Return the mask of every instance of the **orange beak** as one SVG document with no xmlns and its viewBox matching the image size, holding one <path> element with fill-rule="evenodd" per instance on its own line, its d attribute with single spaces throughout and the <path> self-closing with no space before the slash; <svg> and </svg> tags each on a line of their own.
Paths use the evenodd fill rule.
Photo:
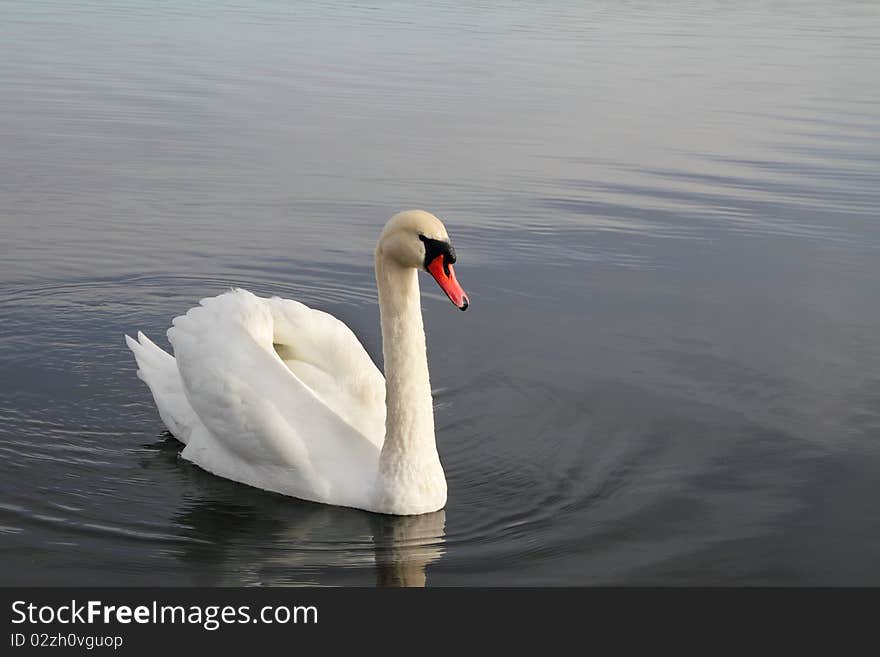
<svg viewBox="0 0 880 657">
<path fill-rule="evenodd" d="M 469 303 L 467 295 L 458 282 L 455 276 L 455 272 L 451 263 L 447 262 L 445 256 L 441 254 L 436 257 L 428 264 L 427 269 L 441 288 L 456 307 L 463 311 L 467 310 Z"/>
</svg>

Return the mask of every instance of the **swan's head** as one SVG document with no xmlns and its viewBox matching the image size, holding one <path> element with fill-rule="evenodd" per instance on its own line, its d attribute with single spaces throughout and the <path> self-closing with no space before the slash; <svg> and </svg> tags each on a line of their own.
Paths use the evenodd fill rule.
<svg viewBox="0 0 880 657">
<path fill-rule="evenodd" d="M 433 214 L 420 210 L 409 210 L 395 215 L 388 221 L 379 239 L 376 252 L 377 256 L 396 263 L 400 266 L 424 270 L 433 277 L 452 302 L 462 311 L 467 310 L 469 303 L 468 296 L 457 281 L 453 267 L 456 260 L 456 256 L 443 223 Z"/>
</svg>

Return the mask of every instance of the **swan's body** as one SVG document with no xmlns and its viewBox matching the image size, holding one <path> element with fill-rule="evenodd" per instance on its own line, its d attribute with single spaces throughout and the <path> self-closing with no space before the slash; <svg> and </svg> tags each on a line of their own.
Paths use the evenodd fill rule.
<svg viewBox="0 0 880 657">
<path fill-rule="evenodd" d="M 434 216 L 417 210 L 395 215 L 385 227 L 375 253 L 386 374 L 384 378 L 351 330 L 335 317 L 291 300 L 261 298 L 241 289 L 208 299 L 175 320 L 167 335 L 175 351 L 172 357 L 140 333 L 137 341 L 125 336 L 139 366 L 138 376 L 149 385 L 162 420 L 173 435 L 186 445 L 181 456 L 210 472 L 252 486 L 308 500 L 401 515 L 428 513 L 442 508 L 446 501 L 446 482 L 435 444 L 432 402 L 421 313 L 417 269 L 422 267 L 432 273 L 456 305 L 464 310 L 468 302 L 450 267 L 455 258 L 442 223 Z"/>
</svg>

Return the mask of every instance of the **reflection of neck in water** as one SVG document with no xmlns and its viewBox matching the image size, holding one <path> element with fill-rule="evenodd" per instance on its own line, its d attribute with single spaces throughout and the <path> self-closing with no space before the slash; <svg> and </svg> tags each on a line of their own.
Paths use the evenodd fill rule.
<svg viewBox="0 0 880 657">
<path fill-rule="evenodd" d="M 396 516 L 374 515 L 371 521 L 374 531 L 374 546 L 377 571 L 377 582 L 378 586 L 401 587 L 405 586 L 421 587 L 426 585 L 426 566 L 440 558 L 443 553 L 443 538 L 445 534 L 445 511 L 441 510 L 433 513 L 414 516 Z"/>
</svg>

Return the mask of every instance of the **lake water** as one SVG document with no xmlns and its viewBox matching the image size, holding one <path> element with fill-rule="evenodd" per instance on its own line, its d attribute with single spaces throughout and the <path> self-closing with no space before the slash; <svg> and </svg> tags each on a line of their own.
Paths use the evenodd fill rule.
<svg viewBox="0 0 880 657">
<path fill-rule="evenodd" d="M 12 2 L 0 9 L 0 584 L 321 585 L 880 584 L 880 6 L 875 2 L 517 2 L 383 2 L 372 8 L 337 2 Z M 427 278 L 422 280 L 439 449 L 450 487 L 446 510 L 418 518 L 394 518 L 297 501 L 219 479 L 178 458 L 180 445 L 165 433 L 148 390 L 138 379 L 122 334 L 142 330 L 163 346 L 170 319 L 232 285 L 298 299 L 346 320 L 381 366 L 381 349 L 371 254 L 379 231 L 390 214 L 414 206 L 443 217 L 458 252 L 457 272 L 472 301 L 469 313 L 457 312 Z"/>
</svg>

